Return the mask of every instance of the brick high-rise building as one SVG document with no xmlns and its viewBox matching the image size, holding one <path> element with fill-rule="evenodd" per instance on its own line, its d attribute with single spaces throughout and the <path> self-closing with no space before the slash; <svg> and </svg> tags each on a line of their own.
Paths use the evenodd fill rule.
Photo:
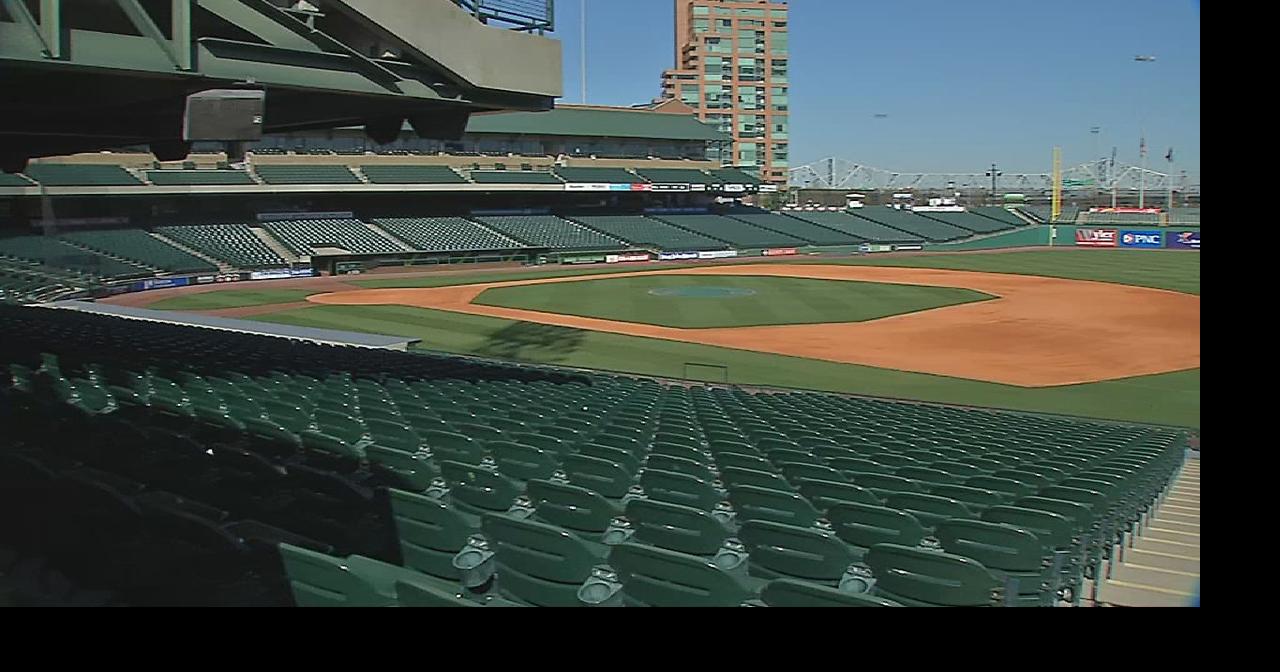
<svg viewBox="0 0 1280 672">
<path fill-rule="evenodd" d="M 716 157 L 724 164 L 757 170 L 762 179 L 777 183 L 786 182 L 788 163 L 788 6 L 779 0 L 675 0 L 675 68 L 663 72 L 663 99 L 679 99 L 696 110 L 699 118 L 734 136 L 732 155 Z"/>
</svg>

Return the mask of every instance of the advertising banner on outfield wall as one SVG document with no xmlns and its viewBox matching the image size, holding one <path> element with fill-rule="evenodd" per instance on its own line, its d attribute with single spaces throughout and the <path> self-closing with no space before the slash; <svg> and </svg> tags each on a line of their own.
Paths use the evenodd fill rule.
<svg viewBox="0 0 1280 672">
<path fill-rule="evenodd" d="M 255 280 L 282 279 L 293 277 L 289 269 L 269 269 L 271 270 L 253 271 L 249 273 L 249 280 Z"/>
<path fill-rule="evenodd" d="M 144 290 L 164 288 L 188 286 L 191 282 L 191 278 L 187 277 L 180 277 L 176 278 L 154 278 L 143 280 L 141 284 Z"/>
<path fill-rule="evenodd" d="M 302 269 L 291 269 L 289 274 L 293 277 L 313 277 L 315 274 L 314 269 L 308 268 Z"/>
<path fill-rule="evenodd" d="M 602 263 L 606 261 L 605 255 L 585 255 L 583 256 L 569 256 L 560 258 L 563 264 L 585 264 Z"/>
<path fill-rule="evenodd" d="M 1135 248 L 1158 249 L 1163 247 L 1163 233 L 1160 231 L 1146 230 L 1126 230 L 1119 233 L 1119 243 L 1121 247 L 1130 248 Z"/>
<path fill-rule="evenodd" d="M 863 244 L 859 246 L 859 251 L 862 253 L 872 253 L 891 252 L 893 248 L 891 245 L 877 244 Z"/>
<path fill-rule="evenodd" d="M 1097 247 L 1117 247 L 1118 229 L 1102 229 L 1080 228 L 1075 231 L 1076 243 L 1077 246 Z"/>
<path fill-rule="evenodd" d="M 210 284 L 215 282 L 217 278 L 211 275 L 204 276 L 198 276 L 194 279 L 196 284 Z"/>
<path fill-rule="evenodd" d="M 919 251 L 924 249 L 923 245 L 913 244 L 904 244 L 900 245 L 894 245 L 893 248 L 894 251 Z"/>
<path fill-rule="evenodd" d="M 698 259 L 700 254 L 697 252 L 664 252 L 659 254 L 657 258 L 661 261 L 679 260 Z"/>
<path fill-rule="evenodd" d="M 690 184 L 681 184 L 667 183 L 665 184 L 653 184 L 649 185 L 651 191 L 656 192 L 686 192 L 690 191 Z"/>
<path fill-rule="evenodd" d="M 1186 231 L 1184 232 L 1171 232 L 1166 235 L 1166 244 L 1169 249 L 1189 249 L 1200 250 L 1200 231 Z"/>
<path fill-rule="evenodd" d="M 611 186 L 607 183 L 565 183 L 565 191 L 609 191 Z"/>
<path fill-rule="evenodd" d="M 650 255 L 642 253 L 634 254 L 614 254 L 606 255 L 605 259 L 606 263 L 646 262 L 651 260 Z"/>
<path fill-rule="evenodd" d="M 739 252 L 735 250 L 717 250 L 715 251 L 701 251 L 697 253 L 697 258 L 702 259 L 711 259 L 737 257 Z"/>
<path fill-rule="evenodd" d="M 762 256 L 779 256 L 794 255 L 798 254 L 798 250 L 795 248 L 776 248 L 772 249 L 766 249 L 762 250 Z"/>
</svg>

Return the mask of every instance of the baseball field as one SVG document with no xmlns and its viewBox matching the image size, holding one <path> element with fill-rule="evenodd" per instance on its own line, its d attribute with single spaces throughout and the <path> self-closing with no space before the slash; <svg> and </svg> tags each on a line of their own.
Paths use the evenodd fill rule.
<svg viewBox="0 0 1280 672">
<path fill-rule="evenodd" d="M 794 257 L 781 263 L 595 266 L 305 279 L 244 286 L 225 285 L 133 295 L 125 300 L 152 308 L 198 312 L 295 325 L 391 334 L 421 339 L 424 349 L 519 361 L 766 387 L 786 387 L 1190 427 L 1199 427 L 1199 327 L 1200 257 L 1198 253 L 1111 250 L 1043 249 L 986 253 L 880 257 Z"/>
</svg>

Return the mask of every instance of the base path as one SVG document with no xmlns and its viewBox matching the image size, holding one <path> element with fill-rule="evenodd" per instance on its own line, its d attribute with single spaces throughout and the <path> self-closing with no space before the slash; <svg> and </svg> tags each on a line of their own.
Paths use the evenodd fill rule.
<svg viewBox="0 0 1280 672">
<path fill-rule="evenodd" d="M 998 299 L 893 316 L 867 322 L 725 328 L 686 329 L 472 304 L 473 299 L 489 288 L 595 280 L 636 275 L 627 273 L 512 281 L 434 288 L 341 291 L 308 297 L 309 302 L 332 305 L 403 305 L 620 334 L 654 338 L 1031 387 L 1079 384 L 1200 367 L 1200 297 L 1171 291 L 1098 282 L 1005 274 L 910 268 L 825 265 L 752 265 L 680 269 L 655 273 L 683 275 L 752 275 L 966 288 L 993 295 Z"/>
</svg>

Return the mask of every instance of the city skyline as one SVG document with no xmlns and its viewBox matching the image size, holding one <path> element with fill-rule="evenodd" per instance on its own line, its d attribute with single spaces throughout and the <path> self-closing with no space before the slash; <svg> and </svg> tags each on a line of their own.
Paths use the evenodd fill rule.
<svg viewBox="0 0 1280 672">
<path fill-rule="evenodd" d="M 1199 182 L 1199 4 L 1139 0 L 1119 6 L 1097 2 L 1076 3 L 1068 7 L 994 0 L 960 8 L 932 0 L 866 5 L 830 0 L 792 0 L 789 4 L 790 118 L 790 167 L 833 156 L 891 170 L 939 172 L 983 171 L 993 162 L 1010 172 L 1048 172 L 1052 147 L 1062 147 L 1065 167 L 1112 155 L 1113 146 L 1121 163 L 1140 164 L 1139 143 L 1145 136 L 1150 169 L 1167 171 L 1166 153 L 1173 148 L 1175 175 L 1186 169 L 1191 180 Z M 670 0 L 646 0 L 643 11 L 617 3 L 588 0 L 588 102 L 592 104 L 631 105 L 650 101 L 661 92 L 654 74 L 672 66 L 674 12 Z M 558 3 L 557 34 L 565 43 L 565 103 L 579 103 L 579 1 Z M 1138 55 L 1155 55 L 1156 61 L 1136 61 Z"/>
</svg>

